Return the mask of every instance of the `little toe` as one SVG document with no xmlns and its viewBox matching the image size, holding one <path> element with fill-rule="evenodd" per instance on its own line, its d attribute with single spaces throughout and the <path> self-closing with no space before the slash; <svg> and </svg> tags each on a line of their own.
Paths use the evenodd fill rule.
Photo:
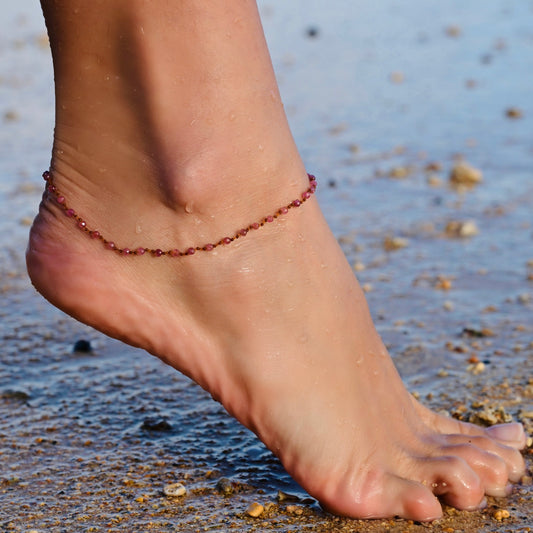
<svg viewBox="0 0 533 533">
<path fill-rule="evenodd" d="M 509 423 L 507 424 L 498 424 L 485 429 L 485 433 L 492 439 L 498 440 L 507 446 L 520 450 L 524 448 L 527 440 L 527 436 L 521 423 Z"/>
</svg>

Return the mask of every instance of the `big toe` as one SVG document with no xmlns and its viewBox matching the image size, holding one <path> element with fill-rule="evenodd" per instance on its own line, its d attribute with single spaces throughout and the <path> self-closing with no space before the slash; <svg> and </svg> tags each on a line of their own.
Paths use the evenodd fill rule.
<svg viewBox="0 0 533 533">
<path fill-rule="evenodd" d="M 336 514 L 364 519 L 390 518 L 394 516 L 418 521 L 427 522 L 435 520 L 442 516 L 442 508 L 438 499 L 429 488 L 420 483 L 406 479 L 393 474 L 383 474 L 375 477 L 372 483 L 367 483 L 363 488 L 359 488 L 355 491 L 350 490 L 343 493 L 333 501 L 327 503 L 321 502 L 325 509 Z"/>
</svg>

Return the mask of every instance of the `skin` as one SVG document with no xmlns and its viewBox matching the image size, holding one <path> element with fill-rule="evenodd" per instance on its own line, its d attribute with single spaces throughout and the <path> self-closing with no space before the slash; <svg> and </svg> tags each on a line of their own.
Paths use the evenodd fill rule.
<svg viewBox="0 0 533 533">
<path fill-rule="evenodd" d="M 27 255 L 28 272 L 35 286 L 52 304 L 104 333 L 144 349 L 195 380 L 275 453 L 295 480 L 332 512 L 357 518 L 402 517 L 429 522 L 442 516 L 441 501 L 461 509 L 478 509 L 486 495 L 504 496 L 525 469 L 519 450 L 526 444 L 523 428 L 517 423 L 484 429 L 436 415 L 415 401 L 405 388 L 374 326 L 362 292 L 313 197 L 299 208 L 230 245 L 184 258 L 124 257 L 104 249 L 101 242 L 87 238 L 48 196 L 44 199 L 31 231 Z M 122 247 L 181 248 L 218 240 L 290 203 L 309 186 L 285 116 L 254 0 L 182 0 L 178 2 L 137 0 L 42 0 L 51 42 L 56 80 L 56 124 L 51 167 L 56 185 L 88 225 Z"/>
</svg>

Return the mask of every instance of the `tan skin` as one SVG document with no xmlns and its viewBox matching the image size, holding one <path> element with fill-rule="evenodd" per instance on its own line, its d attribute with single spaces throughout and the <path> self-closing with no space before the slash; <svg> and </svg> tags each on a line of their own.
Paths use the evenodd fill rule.
<svg viewBox="0 0 533 533">
<path fill-rule="evenodd" d="M 314 197 L 296 210 L 230 245 L 182 259 L 120 256 L 80 231 L 49 197 L 44 201 L 32 227 L 27 257 L 29 274 L 36 288 L 54 305 L 102 332 L 149 351 L 196 381 L 273 451 L 296 480 L 328 509 L 338 514 L 362 518 L 398 516 L 427 521 L 441 517 L 441 500 L 462 510 L 480 507 L 486 494 L 504 496 L 525 469 L 519 449 L 526 443 L 520 424 L 497 426 L 487 430 L 436 415 L 416 402 L 404 387 L 374 327 L 362 291 L 326 223 Z M 305 171 L 290 132 L 277 87 L 255 2 L 250 0 L 113 0 L 42 0 L 51 42 L 56 80 L 57 116 L 51 167 L 56 184 L 89 225 L 120 246 L 168 249 L 217 241 L 297 198 L 308 185 Z"/>
</svg>

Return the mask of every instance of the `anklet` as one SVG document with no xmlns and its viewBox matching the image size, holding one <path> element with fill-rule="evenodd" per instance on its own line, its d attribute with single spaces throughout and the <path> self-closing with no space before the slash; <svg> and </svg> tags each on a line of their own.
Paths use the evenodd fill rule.
<svg viewBox="0 0 533 533">
<path fill-rule="evenodd" d="M 281 215 L 287 214 L 290 209 L 299 207 L 310 198 L 317 188 L 316 177 L 308 173 L 309 188 L 301 194 L 300 199 L 295 199 L 287 205 L 280 208 L 274 213 L 237 231 L 233 236 L 225 237 L 214 243 L 208 243 L 201 246 L 192 246 L 182 250 L 176 248 L 167 250 L 155 249 L 144 247 L 133 249 L 126 247 L 118 247 L 114 242 L 107 239 L 97 230 L 90 229 L 84 219 L 70 207 L 67 204 L 65 196 L 58 190 L 53 181 L 50 171 L 45 171 L 42 175 L 46 183 L 45 191 L 54 195 L 57 205 L 63 209 L 66 216 L 73 219 L 79 229 L 85 232 L 90 238 L 101 241 L 107 250 L 126 256 L 140 256 L 146 254 L 150 254 L 154 257 L 168 256 L 173 257 L 180 257 L 193 255 L 197 252 L 210 252 L 219 246 L 231 244 L 235 240 L 245 237 L 251 230 L 256 230 L 268 223 L 272 222 Z"/>
</svg>

